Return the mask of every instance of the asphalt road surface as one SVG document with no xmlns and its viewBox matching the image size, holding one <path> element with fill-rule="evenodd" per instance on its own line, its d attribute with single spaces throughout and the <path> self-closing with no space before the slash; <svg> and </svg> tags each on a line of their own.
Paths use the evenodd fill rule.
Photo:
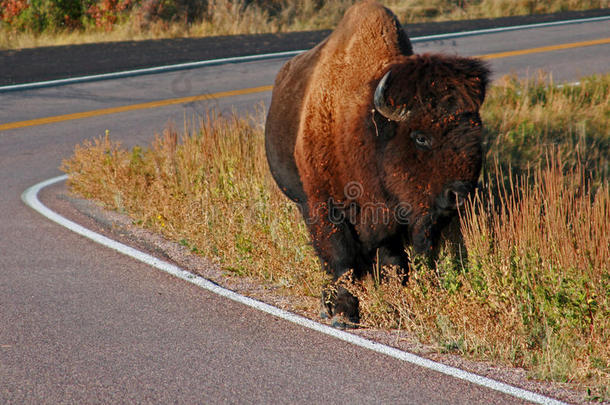
<svg viewBox="0 0 610 405">
<path fill-rule="evenodd" d="M 255 103 L 269 104 L 270 92 L 263 89 L 243 91 L 271 84 L 284 59 L 241 63 L 176 72 L 0 94 L 0 303 L 0 403 L 374 403 L 461 404 L 520 403 L 519 399 L 352 345 L 265 314 L 200 289 L 98 245 L 46 220 L 21 202 L 20 195 L 28 186 L 58 175 L 61 160 L 71 155 L 75 144 L 108 131 L 126 145 L 145 144 L 170 121 L 180 128 L 185 119 L 195 118 L 210 106 L 223 111 L 253 112 Z M 607 72 L 610 65 L 610 44 L 591 42 L 610 37 L 609 21 L 512 31 L 415 43 L 415 53 L 445 51 L 465 55 L 487 55 L 496 79 L 509 72 L 524 77 L 544 68 L 558 82 L 578 80 L 582 75 Z M 169 104 L 165 100 L 208 94 L 209 99 Z M 62 116 L 53 124 L 42 118 Z M 128 111 L 120 112 L 117 108 L 136 105 Z M 228 90 L 237 90 L 237 95 L 225 96 Z M 78 112 L 86 113 L 80 117 L 66 116 Z M 143 103 L 159 101 L 154 108 Z M 563 49 L 556 48 L 561 44 L 573 44 Z"/>
</svg>

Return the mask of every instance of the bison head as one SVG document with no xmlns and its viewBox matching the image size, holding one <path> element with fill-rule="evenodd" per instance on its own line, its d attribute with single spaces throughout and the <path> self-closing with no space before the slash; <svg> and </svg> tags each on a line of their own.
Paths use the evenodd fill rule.
<svg viewBox="0 0 610 405">
<path fill-rule="evenodd" d="M 371 128 L 376 134 L 378 168 L 385 190 L 395 204 L 407 204 L 411 209 L 408 219 L 410 241 L 417 252 L 426 253 L 431 249 L 437 233 L 445 222 L 465 200 L 477 183 L 482 163 L 482 129 L 479 109 L 484 99 L 489 72 L 483 62 L 474 59 L 436 55 L 413 55 L 391 65 L 383 77 L 376 84 L 373 100 L 375 113 Z"/>
</svg>

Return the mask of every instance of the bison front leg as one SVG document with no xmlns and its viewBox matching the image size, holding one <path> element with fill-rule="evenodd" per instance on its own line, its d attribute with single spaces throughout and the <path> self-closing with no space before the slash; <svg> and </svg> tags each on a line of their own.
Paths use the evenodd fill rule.
<svg viewBox="0 0 610 405">
<path fill-rule="evenodd" d="M 415 223 L 411 232 L 411 240 L 415 253 L 427 256 L 431 254 L 435 235 L 434 223 L 427 215 Z"/>
<path fill-rule="evenodd" d="M 321 317 L 326 318 L 331 318 L 333 326 L 342 328 L 355 327 L 359 322 L 358 300 L 341 284 L 350 281 L 340 279 L 352 269 L 354 278 L 360 278 L 366 270 L 366 260 L 362 254 L 361 247 L 350 224 L 341 216 L 341 211 L 334 207 L 326 205 L 318 205 L 315 210 L 310 207 L 311 215 L 306 218 L 311 235 L 314 247 L 321 261 L 323 267 L 333 278 L 333 282 L 322 294 L 322 304 Z"/>
<path fill-rule="evenodd" d="M 402 235 L 398 235 L 385 241 L 379 246 L 378 253 L 378 264 L 381 268 L 386 267 L 396 267 L 400 268 L 405 272 L 408 268 L 408 256 L 405 250 L 404 243 Z"/>
</svg>

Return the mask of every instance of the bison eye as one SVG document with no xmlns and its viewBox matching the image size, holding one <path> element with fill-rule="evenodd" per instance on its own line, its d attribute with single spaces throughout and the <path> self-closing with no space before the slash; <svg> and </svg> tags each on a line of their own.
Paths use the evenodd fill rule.
<svg viewBox="0 0 610 405">
<path fill-rule="evenodd" d="M 412 139 L 415 141 L 417 147 L 423 149 L 429 149 L 431 145 L 431 141 L 427 135 L 420 131 L 413 131 L 411 134 Z"/>
</svg>

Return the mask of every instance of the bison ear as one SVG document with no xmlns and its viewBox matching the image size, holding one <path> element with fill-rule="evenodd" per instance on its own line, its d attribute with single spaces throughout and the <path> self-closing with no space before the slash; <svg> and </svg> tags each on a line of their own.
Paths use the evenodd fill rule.
<svg viewBox="0 0 610 405">
<path fill-rule="evenodd" d="M 464 64 L 465 82 L 467 90 L 472 98 L 478 102 L 478 107 L 482 104 L 485 98 L 487 87 L 489 83 L 490 70 L 485 62 L 479 59 L 471 58 L 463 58 L 462 63 Z"/>
</svg>

